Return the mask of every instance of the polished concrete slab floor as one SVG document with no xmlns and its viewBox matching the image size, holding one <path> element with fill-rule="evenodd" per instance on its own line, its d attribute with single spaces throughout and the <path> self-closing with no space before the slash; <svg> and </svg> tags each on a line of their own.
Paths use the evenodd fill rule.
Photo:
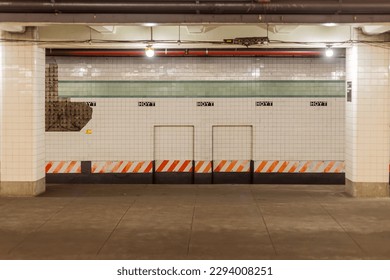
<svg viewBox="0 0 390 280">
<path fill-rule="evenodd" d="M 344 186 L 312 185 L 48 185 L 46 194 L 32 198 L 0 198 L 0 259 L 390 259 L 390 199 L 358 199 L 349 197 L 343 192 Z"/>
</svg>

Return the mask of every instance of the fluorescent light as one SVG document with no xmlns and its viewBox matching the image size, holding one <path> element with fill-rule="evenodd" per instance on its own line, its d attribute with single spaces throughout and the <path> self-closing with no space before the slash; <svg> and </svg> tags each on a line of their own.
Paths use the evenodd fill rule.
<svg viewBox="0 0 390 280">
<path fill-rule="evenodd" d="M 151 46 L 147 46 L 145 50 L 145 55 L 148 57 L 154 57 L 155 53 L 154 48 Z"/>
</svg>

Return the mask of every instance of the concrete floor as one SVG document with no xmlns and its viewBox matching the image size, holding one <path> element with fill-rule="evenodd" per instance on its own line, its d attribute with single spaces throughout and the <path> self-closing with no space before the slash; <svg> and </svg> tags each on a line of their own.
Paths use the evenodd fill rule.
<svg viewBox="0 0 390 280">
<path fill-rule="evenodd" d="M 356 199 L 348 197 L 343 193 L 343 186 L 251 185 L 50 185 L 45 194 L 35 198 L 0 198 L 0 259 L 390 259 L 390 199 Z"/>
</svg>

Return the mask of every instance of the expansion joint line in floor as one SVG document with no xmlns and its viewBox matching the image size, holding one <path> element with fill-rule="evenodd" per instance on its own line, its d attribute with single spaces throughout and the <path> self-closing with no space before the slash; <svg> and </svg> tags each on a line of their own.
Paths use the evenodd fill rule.
<svg viewBox="0 0 390 280">
<path fill-rule="evenodd" d="M 187 256 L 189 255 L 190 251 L 190 247 L 192 236 L 193 227 L 195 215 L 196 207 L 198 196 L 198 188 L 196 188 L 196 195 L 194 204 L 193 209 L 191 223 L 189 237 L 187 245 Z"/>
<path fill-rule="evenodd" d="M 278 255 L 277 251 L 271 236 L 270 232 L 263 214 L 261 208 L 257 202 L 254 194 L 253 191 L 252 187 L 250 185 L 250 191 L 255 204 L 259 215 L 261 218 L 265 226 L 270 242 L 274 251 L 275 255 Z"/>
<path fill-rule="evenodd" d="M 124 217 L 132 207 L 135 203 L 137 200 L 136 198 L 127 208 L 126 210 L 120 218 L 119 220 L 112 231 L 111 232 L 97 252 L 96 255 L 99 255 L 106 244 L 118 227 L 119 225 L 122 221 Z"/>
</svg>

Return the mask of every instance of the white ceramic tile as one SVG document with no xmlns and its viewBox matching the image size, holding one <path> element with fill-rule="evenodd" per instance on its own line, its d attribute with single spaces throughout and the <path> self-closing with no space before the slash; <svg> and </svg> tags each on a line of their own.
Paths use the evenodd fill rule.
<svg viewBox="0 0 390 280">
<path fill-rule="evenodd" d="M 45 68 L 44 61 L 44 51 L 36 46 L 18 44 L 18 45 L 7 44 L 3 43 L 1 47 L 1 91 L 0 100 L 3 109 L 1 113 L 1 132 L 2 136 L 1 145 L 1 180 L 6 181 L 34 181 L 45 177 L 44 170 L 45 153 L 44 140 L 44 87 L 35 85 L 44 83 Z"/>
<path fill-rule="evenodd" d="M 154 125 L 194 125 L 194 156 L 196 160 L 210 160 L 212 156 L 212 127 L 218 125 L 253 126 L 253 160 L 344 160 L 344 98 L 320 98 L 329 103 L 328 107 L 316 108 L 309 107 L 310 98 L 201 98 L 202 101 L 215 101 L 214 108 L 196 107 L 197 98 L 153 98 L 157 107 L 137 107 L 138 101 L 149 101 L 149 99 L 113 98 L 74 98 L 73 101 L 97 101 L 97 106 L 93 108 L 93 118 L 81 132 L 46 132 L 46 160 L 155 160 Z M 303 59 L 281 58 L 157 58 L 152 61 L 140 58 L 56 58 L 59 68 L 60 80 L 126 80 L 130 79 L 141 80 L 264 80 L 324 80 L 345 79 L 344 59 L 335 59 L 332 64 L 324 60 L 307 58 Z M 232 150 L 231 146 L 247 146 L 236 144 L 235 134 L 228 134 L 225 139 L 225 150 Z M 254 107 L 255 101 L 274 101 L 274 107 Z M 232 156 L 247 159 L 246 150 L 234 149 L 239 153 Z M 84 134 L 88 128 L 93 131 L 91 135 Z"/>
<path fill-rule="evenodd" d="M 346 177 L 351 180 L 357 182 L 389 182 L 389 177 L 388 172 L 390 147 L 389 142 L 390 138 L 389 123 L 389 97 L 388 92 L 389 84 L 389 50 L 380 47 L 372 46 L 357 45 L 347 50 L 347 80 L 352 80 L 353 84 L 353 93 L 352 102 L 346 102 Z"/>
</svg>

